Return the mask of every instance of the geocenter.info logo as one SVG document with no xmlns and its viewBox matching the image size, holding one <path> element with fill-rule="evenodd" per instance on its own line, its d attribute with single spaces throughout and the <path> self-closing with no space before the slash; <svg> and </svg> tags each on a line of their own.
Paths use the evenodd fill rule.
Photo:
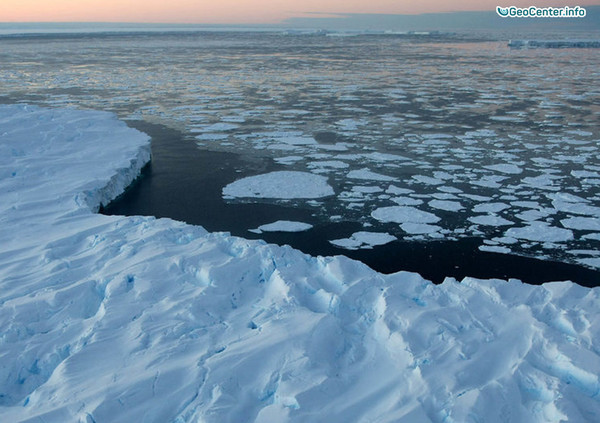
<svg viewBox="0 0 600 423">
<path fill-rule="evenodd" d="M 567 6 L 558 8 L 552 7 L 545 7 L 543 8 L 532 6 L 526 8 L 522 8 L 514 6 L 505 7 L 497 6 L 496 11 L 498 15 L 504 18 L 508 17 L 525 18 L 582 18 L 586 16 L 586 9 L 579 6 L 571 7 Z"/>
</svg>

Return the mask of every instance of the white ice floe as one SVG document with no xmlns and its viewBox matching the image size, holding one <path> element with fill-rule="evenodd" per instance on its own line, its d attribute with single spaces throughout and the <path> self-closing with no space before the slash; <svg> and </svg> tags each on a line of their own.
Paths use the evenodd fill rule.
<svg viewBox="0 0 600 423">
<path fill-rule="evenodd" d="M 497 213 L 507 209 L 511 207 L 507 204 L 501 202 L 497 202 L 495 203 L 483 203 L 476 205 L 473 209 L 474 212 L 479 213 Z"/>
<path fill-rule="evenodd" d="M 469 221 L 478 225 L 491 226 L 503 226 L 512 225 L 515 223 L 499 216 L 492 214 L 485 214 L 481 215 L 472 216 L 468 218 Z"/>
<path fill-rule="evenodd" d="M 314 138 L 305 136 L 284 136 L 282 137 L 274 137 L 273 140 L 278 143 L 296 146 L 316 145 L 317 141 Z"/>
<path fill-rule="evenodd" d="M 566 228 L 578 230 L 600 231 L 600 218 L 588 217 L 581 217 L 573 217 L 561 220 L 561 224 Z"/>
<path fill-rule="evenodd" d="M 444 180 L 437 178 L 424 175 L 413 175 L 412 178 L 413 179 L 418 182 L 421 183 L 428 185 L 440 185 L 444 183 Z"/>
<path fill-rule="evenodd" d="M 507 230 L 505 234 L 508 237 L 533 241 L 544 242 L 564 242 L 573 239 L 573 234 L 571 230 L 556 227 L 552 227 L 543 222 L 534 221 L 523 227 L 514 227 Z"/>
<path fill-rule="evenodd" d="M 22 106 L 0 106 L 0 353 L 0 422 L 205 422 L 477 422 L 597 421 L 600 414 L 599 288 L 587 289 L 568 282 L 529 286 L 516 281 L 464 279 L 461 283 L 449 278 L 437 286 L 412 273 L 379 274 L 360 263 L 341 257 L 311 257 L 295 250 L 216 233 L 168 219 L 98 215 L 92 212 L 124 191 L 150 157 L 148 138 L 105 113 L 72 110 L 51 110 Z"/>
<path fill-rule="evenodd" d="M 582 215 L 595 216 L 600 217 L 600 207 L 588 205 L 588 204 L 569 201 L 565 201 L 562 199 L 556 199 L 552 201 L 552 206 L 558 211 L 575 214 Z"/>
<path fill-rule="evenodd" d="M 279 220 L 272 223 L 262 225 L 255 229 L 248 230 L 251 232 L 257 233 L 268 232 L 300 232 L 308 230 L 314 227 L 310 224 L 294 221 L 289 221 Z"/>
<path fill-rule="evenodd" d="M 431 213 L 417 209 L 418 208 L 407 206 L 390 206 L 386 207 L 382 207 L 375 210 L 370 215 L 377 220 L 387 223 L 436 223 L 440 221 L 439 217 Z"/>
<path fill-rule="evenodd" d="M 510 248 L 502 246 L 486 245 L 482 245 L 477 248 L 481 251 L 499 253 L 506 254 L 510 254 L 511 252 Z"/>
<path fill-rule="evenodd" d="M 442 230 L 441 226 L 424 223 L 407 222 L 400 225 L 403 231 L 409 234 L 435 234 Z"/>
<path fill-rule="evenodd" d="M 423 204 L 423 200 L 406 196 L 401 196 L 403 197 L 393 197 L 389 199 L 400 206 L 411 206 Z"/>
<path fill-rule="evenodd" d="M 498 172 L 508 174 L 512 174 L 514 175 L 522 173 L 524 171 L 519 166 L 512 164 L 504 163 L 499 164 L 484 166 L 484 168 L 492 170 Z"/>
<path fill-rule="evenodd" d="M 446 200 L 442 200 L 434 199 L 429 202 L 428 204 L 430 207 L 442 210 L 456 212 L 464 209 L 461 203 L 457 201 Z"/>
<path fill-rule="evenodd" d="M 277 171 L 264 174 L 247 177 L 236 181 L 223 188 L 223 196 L 231 198 L 265 198 L 288 199 L 311 199 L 329 196 L 334 194 L 333 188 L 328 183 L 326 177 L 306 172 L 290 171 Z"/>
<path fill-rule="evenodd" d="M 352 234 L 351 237 L 342 239 L 331 240 L 330 243 L 336 246 L 347 249 L 352 250 L 370 248 L 374 246 L 383 245 L 398 239 L 396 237 L 387 233 L 359 231 Z"/>
<path fill-rule="evenodd" d="M 348 172 L 347 177 L 354 179 L 370 180 L 377 181 L 394 181 L 395 178 L 385 175 L 380 174 L 375 172 L 373 172 L 366 168 L 355 170 Z"/>
</svg>

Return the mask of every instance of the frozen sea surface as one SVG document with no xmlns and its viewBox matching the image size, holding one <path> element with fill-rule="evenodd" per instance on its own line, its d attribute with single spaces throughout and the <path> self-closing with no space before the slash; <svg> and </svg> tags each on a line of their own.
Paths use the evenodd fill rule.
<svg viewBox="0 0 600 423">
<path fill-rule="evenodd" d="M 74 110 L 53 110 L 22 106 L 0 106 L 0 306 L 2 365 L 0 369 L 0 421 L 220 422 L 354 422 L 381 421 L 410 422 L 474 421 L 498 422 L 597 421 L 600 417 L 600 291 L 565 282 L 531 286 L 512 280 L 449 279 L 437 286 L 413 273 L 379 274 L 362 264 L 343 257 L 311 257 L 292 249 L 234 237 L 167 219 L 99 215 L 93 212 L 125 190 L 150 158 L 148 136 L 129 128 L 109 113 Z M 365 233 L 354 237 L 365 241 Z"/>
</svg>

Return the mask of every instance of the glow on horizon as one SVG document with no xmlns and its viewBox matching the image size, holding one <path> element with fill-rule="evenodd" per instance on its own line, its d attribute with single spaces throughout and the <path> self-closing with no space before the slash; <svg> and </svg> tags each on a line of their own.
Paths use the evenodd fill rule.
<svg viewBox="0 0 600 423">
<path fill-rule="evenodd" d="M 414 14 L 473 10 L 478 11 L 485 10 L 494 11 L 496 6 L 513 6 L 527 7 L 533 4 L 538 7 L 587 6 L 600 3 L 598 0 L 583 0 L 570 2 L 519 0 L 456 0 L 452 2 L 437 0 L 408 1 L 394 0 L 304 0 L 297 1 L 285 0 L 173 0 L 169 1 L 157 0 L 0 0 L 0 22 L 129 22 L 152 23 L 258 24 L 279 23 L 290 17 L 317 17 L 321 14 L 372 13 L 381 14 Z"/>
</svg>

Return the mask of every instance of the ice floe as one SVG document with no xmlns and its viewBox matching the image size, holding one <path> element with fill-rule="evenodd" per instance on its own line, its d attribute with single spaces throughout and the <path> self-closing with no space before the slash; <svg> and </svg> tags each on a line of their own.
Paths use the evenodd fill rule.
<svg viewBox="0 0 600 423">
<path fill-rule="evenodd" d="M 328 183 L 326 177 L 321 176 L 306 172 L 290 171 L 278 171 L 265 174 L 257 175 L 240 179 L 228 185 L 223 188 L 223 196 L 227 198 L 265 198 L 288 199 L 311 199 L 329 196 L 334 194 L 333 188 Z"/>
<path fill-rule="evenodd" d="M 272 223 L 262 225 L 255 229 L 248 230 L 251 232 L 257 233 L 268 232 L 300 232 L 308 230 L 314 227 L 310 224 L 302 222 L 290 221 L 279 220 Z"/>
<path fill-rule="evenodd" d="M 570 230 L 551 226 L 544 222 L 533 221 L 524 227 L 517 227 L 509 228 L 506 232 L 506 236 L 512 238 L 523 239 L 531 241 L 548 242 L 564 242 L 573 239 L 573 232 Z"/>
<path fill-rule="evenodd" d="M 391 206 L 387 207 L 382 207 L 375 210 L 370 215 L 377 220 L 388 223 L 417 223 L 421 224 L 436 223 L 442 219 L 432 213 L 420 210 L 414 207 L 406 206 Z"/>
<path fill-rule="evenodd" d="M 330 243 L 336 246 L 347 249 L 352 250 L 364 248 L 371 248 L 378 245 L 384 245 L 397 239 L 396 237 L 387 233 L 359 231 L 354 233 L 348 238 L 330 240 Z"/>
</svg>

